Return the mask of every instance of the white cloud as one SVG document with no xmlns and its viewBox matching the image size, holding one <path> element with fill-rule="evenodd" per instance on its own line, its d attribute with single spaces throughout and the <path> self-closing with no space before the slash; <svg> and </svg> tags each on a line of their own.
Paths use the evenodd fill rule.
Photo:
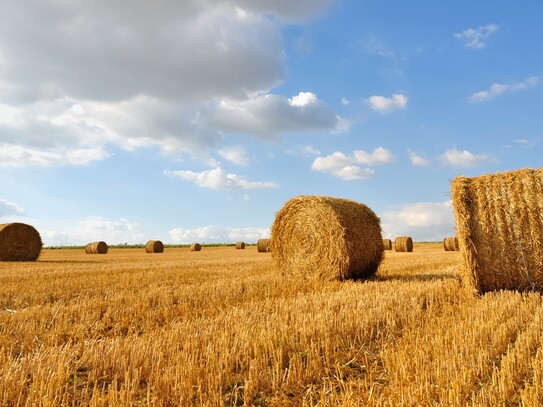
<svg viewBox="0 0 543 407">
<path fill-rule="evenodd" d="M 494 162 L 493 158 L 487 155 L 481 154 L 474 154 L 466 150 L 461 151 L 454 147 L 439 156 L 440 161 L 445 165 L 467 167 L 474 166 L 486 163 Z"/>
<path fill-rule="evenodd" d="M 268 238 L 270 235 L 270 228 L 247 227 L 235 228 L 230 228 L 212 225 L 192 229 L 176 228 L 169 231 L 169 235 L 175 243 L 184 244 L 188 244 L 196 242 L 201 243 L 231 243 L 239 241 L 243 241 L 247 243 L 255 243 L 262 238 Z"/>
<path fill-rule="evenodd" d="M 200 187 L 214 189 L 263 189 L 276 188 L 280 187 L 276 183 L 270 182 L 255 182 L 246 180 L 245 178 L 236 174 L 226 173 L 219 167 L 216 168 L 199 172 L 189 171 L 185 170 L 171 171 L 166 172 L 166 175 L 169 175 L 193 182 Z"/>
<path fill-rule="evenodd" d="M 234 146 L 230 147 L 225 147 L 217 152 L 224 158 L 229 161 L 239 165 L 246 166 L 249 164 L 249 161 L 245 147 L 241 146 Z"/>
<path fill-rule="evenodd" d="M 408 102 L 408 98 L 402 94 L 394 94 L 389 98 L 382 96 L 377 96 L 375 95 L 368 98 L 368 103 L 371 109 L 379 112 L 383 114 L 387 114 L 397 110 L 402 110 L 406 108 Z"/>
<path fill-rule="evenodd" d="M 459 33 L 455 33 L 454 37 L 464 42 L 464 46 L 468 48 L 481 49 L 485 47 L 486 41 L 490 35 L 494 34 L 498 31 L 500 27 L 494 24 L 488 24 L 490 25 L 480 26 L 477 28 L 470 28 L 463 31 Z"/>
<path fill-rule="evenodd" d="M 389 150 L 378 146 L 371 154 L 362 150 L 354 150 L 351 155 L 347 155 L 341 152 L 335 152 L 330 155 L 322 157 L 317 157 L 312 164 L 312 170 L 330 173 L 344 180 L 358 180 L 370 178 L 374 176 L 374 170 L 367 168 L 363 168 L 359 166 L 360 164 L 370 166 L 389 163 L 395 159 Z"/>
<path fill-rule="evenodd" d="M 412 165 L 419 166 L 427 166 L 431 164 L 430 160 L 424 158 L 413 151 L 409 150 L 408 151 L 409 158 L 410 160 Z"/>
<path fill-rule="evenodd" d="M 492 99 L 501 94 L 508 92 L 512 92 L 522 90 L 536 86 L 539 80 L 539 77 L 531 77 L 525 80 L 525 81 L 513 84 L 501 84 L 495 83 L 490 86 L 489 90 L 485 91 L 480 91 L 473 94 L 469 99 L 472 103 L 483 102 Z"/>
<path fill-rule="evenodd" d="M 382 213 L 380 217 L 384 236 L 394 239 L 398 236 L 410 236 L 417 241 L 442 241 L 444 237 L 455 235 L 455 224 L 451 201 L 446 202 L 422 202 L 404 205 L 389 211 Z"/>
<path fill-rule="evenodd" d="M 514 142 L 514 143 L 528 149 L 528 148 L 532 148 L 538 145 L 540 140 L 538 139 L 516 139 L 512 141 Z"/>
<path fill-rule="evenodd" d="M 0 199 L 0 217 L 15 216 L 19 216 L 23 214 L 24 213 L 24 209 L 20 206 L 15 203 L 2 199 Z"/>
</svg>

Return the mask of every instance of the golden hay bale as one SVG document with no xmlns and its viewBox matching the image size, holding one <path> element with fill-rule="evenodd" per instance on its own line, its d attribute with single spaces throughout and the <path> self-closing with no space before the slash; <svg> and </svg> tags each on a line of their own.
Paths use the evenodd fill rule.
<svg viewBox="0 0 543 407">
<path fill-rule="evenodd" d="M 382 239 L 383 241 L 384 250 L 392 250 L 392 240 L 390 239 Z"/>
<path fill-rule="evenodd" d="M 147 254 L 148 253 L 163 253 L 164 249 L 164 247 L 163 243 L 159 240 L 149 240 L 146 244 L 145 249 Z"/>
<path fill-rule="evenodd" d="M 459 247 L 464 263 L 462 271 L 463 279 L 467 286 L 479 293 L 503 289 L 512 289 L 521 291 L 534 290 L 543 291 L 543 169 L 523 169 L 516 171 L 511 171 L 480 176 L 472 178 L 458 177 L 451 181 L 451 190 Z"/>
<path fill-rule="evenodd" d="M 457 251 L 459 250 L 458 243 L 458 238 L 456 237 L 445 237 L 443 241 L 444 250 L 447 251 Z"/>
<path fill-rule="evenodd" d="M 236 249 L 245 249 L 245 243 L 243 242 L 236 242 L 236 246 L 235 244 Z"/>
<path fill-rule="evenodd" d="M 257 248 L 258 252 L 269 252 L 270 250 L 270 239 L 259 239 L 257 242 Z"/>
<path fill-rule="evenodd" d="M 403 236 L 396 238 L 394 243 L 395 251 L 398 252 L 412 252 L 413 250 L 413 242 L 411 237 Z"/>
<path fill-rule="evenodd" d="M 271 231 L 271 254 L 277 267 L 287 274 L 299 275 L 308 278 L 319 278 L 325 280 L 361 279 L 374 275 L 383 257 L 383 243 L 381 233 L 380 220 L 371 209 L 361 203 L 345 199 L 322 196 L 298 196 L 288 201 L 276 215 Z"/>
<path fill-rule="evenodd" d="M 29 224 L 15 223 L 0 224 L 0 261 L 33 261 L 37 260 L 41 252 L 42 246 L 41 238 L 37 230 Z"/>
<path fill-rule="evenodd" d="M 86 245 L 85 250 L 86 254 L 107 254 L 108 250 L 108 244 L 103 241 L 96 241 L 98 242 L 93 242 Z"/>
<path fill-rule="evenodd" d="M 191 246 L 190 250 L 193 251 L 201 251 L 202 247 L 201 244 L 197 243 L 193 243 Z"/>
</svg>

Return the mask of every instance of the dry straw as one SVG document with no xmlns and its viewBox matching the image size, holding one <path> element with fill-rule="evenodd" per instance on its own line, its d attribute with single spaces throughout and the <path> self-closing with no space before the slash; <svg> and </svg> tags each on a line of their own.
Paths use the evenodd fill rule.
<svg viewBox="0 0 543 407">
<path fill-rule="evenodd" d="M 443 241 L 443 246 L 445 251 L 457 251 L 459 250 L 458 243 L 458 238 L 456 237 L 445 237 Z"/>
<path fill-rule="evenodd" d="M 257 248 L 258 252 L 269 252 L 270 250 L 270 239 L 259 239 L 257 242 Z"/>
<path fill-rule="evenodd" d="M 451 182 L 451 190 L 460 252 L 464 261 L 463 273 L 463 281 L 479 293 L 503 289 L 528 290 L 543 291 L 543 169 L 522 169 L 522 170 L 491 174 L 472 178 L 458 177 Z"/>
<path fill-rule="evenodd" d="M 190 250 L 193 251 L 201 251 L 202 247 L 201 244 L 197 243 L 193 243 L 191 246 Z"/>
<path fill-rule="evenodd" d="M 363 279 L 375 273 L 383 257 L 383 243 L 381 233 L 380 221 L 373 211 L 364 204 L 349 200 L 323 196 L 299 196 L 288 201 L 276 215 L 271 231 L 271 253 L 277 267 L 285 273 L 310 278 L 316 278 L 327 280 Z"/>
<path fill-rule="evenodd" d="M 403 236 L 396 238 L 394 243 L 395 251 L 398 252 L 412 252 L 413 250 L 413 241 L 411 237 Z"/>
<path fill-rule="evenodd" d="M 392 240 L 390 239 L 382 239 L 383 241 L 384 250 L 392 250 Z"/>
<path fill-rule="evenodd" d="M 6 224 L 0 224 L 0 261 L 33 261 L 37 260 L 41 252 L 42 246 L 41 238 L 37 230 L 30 225 L 22 223 L 8 223 Z"/>
<path fill-rule="evenodd" d="M 236 246 L 235 244 L 236 249 L 245 249 L 245 243 L 243 242 L 236 242 Z"/>
<path fill-rule="evenodd" d="M 159 240 L 150 240 L 146 243 L 145 250 L 146 248 L 146 253 L 163 253 L 164 249 L 164 247 L 163 243 Z"/>
<path fill-rule="evenodd" d="M 88 254 L 107 254 L 108 250 L 108 244 L 103 241 L 98 241 L 91 243 L 87 244 L 85 248 L 85 252 Z"/>
</svg>

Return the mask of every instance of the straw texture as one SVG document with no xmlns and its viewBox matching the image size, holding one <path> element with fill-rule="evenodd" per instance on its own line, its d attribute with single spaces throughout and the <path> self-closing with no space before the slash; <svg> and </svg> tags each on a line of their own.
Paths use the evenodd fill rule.
<svg viewBox="0 0 543 407">
<path fill-rule="evenodd" d="M 146 248 L 146 253 L 163 253 L 164 249 L 164 247 L 163 243 L 159 240 L 150 240 L 146 243 L 145 250 Z"/>
<path fill-rule="evenodd" d="M 98 241 L 91 243 L 87 244 L 85 248 L 85 252 L 88 254 L 107 254 L 108 250 L 108 245 L 103 241 Z"/>
<path fill-rule="evenodd" d="M 479 293 L 503 289 L 512 289 L 522 291 L 532 290 L 543 291 L 543 169 L 523 169 L 521 170 L 490 174 L 472 178 L 458 177 L 451 182 L 451 189 L 460 251 L 464 262 L 463 272 L 463 281 Z"/>
<path fill-rule="evenodd" d="M 0 261 L 33 261 L 37 260 L 41 252 L 42 246 L 41 238 L 37 230 L 30 225 L 22 223 L 8 223 L 6 224 L 0 224 Z"/>
<path fill-rule="evenodd" d="M 269 252 L 270 250 L 270 239 L 259 239 L 257 242 L 257 248 L 258 252 Z"/>
<path fill-rule="evenodd" d="M 384 250 L 392 250 L 392 240 L 390 239 L 383 239 L 383 242 Z"/>
<path fill-rule="evenodd" d="M 243 242 L 236 242 L 236 249 L 245 249 L 245 243 Z"/>
<path fill-rule="evenodd" d="M 413 250 L 413 242 L 411 237 L 403 236 L 396 238 L 394 243 L 395 251 L 398 252 L 412 252 Z"/>
<path fill-rule="evenodd" d="M 306 278 L 316 278 L 326 280 L 364 279 L 375 273 L 383 257 L 383 243 L 381 233 L 380 220 L 371 209 L 364 204 L 349 200 L 323 196 L 300 196 L 289 200 L 276 215 L 271 231 L 271 254 L 276 266 L 285 273 Z"/>
<path fill-rule="evenodd" d="M 202 244 L 197 243 L 193 243 L 191 246 L 190 250 L 193 251 L 201 251 L 202 246 L 200 245 Z"/>
<path fill-rule="evenodd" d="M 443 241 L 444 250 L 447 251 L 458 251 L 459 249 L 458 242 L 458 238 L 456 237 L 445 237 Z"/>
</svg>

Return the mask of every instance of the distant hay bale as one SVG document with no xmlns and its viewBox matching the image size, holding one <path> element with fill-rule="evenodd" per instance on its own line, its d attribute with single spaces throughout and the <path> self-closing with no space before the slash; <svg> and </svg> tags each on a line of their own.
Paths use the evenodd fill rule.
<svg viewBox="0 0 543 407">
<path fill-rule="evenodd" d="M 383 241 L 384 250 L 392 250 L 392 240 L 390 239 L 382 239 Z"/>
<path fill-rule="evenodd" d="M 298 196 L 288 201 L 276 215 L 271 231 L 271 254 L 277 267 L 285 273 L 308 278 L 316 278 L 328 280 L 364 279 L 374 274 L 383 258 L 383 245 L 380 221 L 373 211 L 364 204 L 345 199 L 322 196 Z"/>
<path fill-rule="evenodd" d="M 41 252 L 42 246 L 42 240 L 37 230 L 32 226 L 27 224 L 14 222 L 16 223 L 0 224 L 0 261 L 33 261 L 37 260 Z"/>
<path fill-rule="evenodd" d="M 458 177 L 452 180 L 451 185 L 452 199 L 455 217 L 459 247 L 463 260 L 462 279 L 467 285 L 479 293 L 503 289 L 543 291 L 543 169 L 522 169 L 517 171 L 511 171 L 480 176 L 472 178 Z"/>
<path fill-rule="evenodd" d="M 396 238 L 394 243 L 395 251 L 398 252 L 412 252 L 413 250 L 413 242 L 411 237 L 403 236 Z"/>
<path fill-rule="evenodd" d="M 107 254 L 108 250 L 108 244 L 103 241 L 96 241 L 98 242 L 93 242 L 86 245 L 85 250 L 86 254 Z"/>
<path fill-rule="evenodd" d="M 146 248 L 146 253 L 163 253 L 164 249 L 164 247 L 163 243 L 159 240 L 150 240 L 146 243 L 145 250 Z"/>
<path fill-rule="evenodd" d="M 269 252 L 270 250 L 270 239 L 259 239 L 257 242 L 257 248 L 258 252 Z"/>
<path fill-rule="evenodd" d="M 243 242 L 236 242 L 236 249 L 245 249 L 245 243 Z"/>
<path fill-rule="evenodd" d="M 202 244 L 197 243 L 193 243 L 191 246 L 190 250 L 193 251 L 201 251 L 202 246 L 200 245 Z"/>
<path fill-rule="evenodd" d="M 456 237 L 445 237 L 443 241 L 444 250 L 447 251 L 457 251 L 459 250 L 458 243 L 458 238 Z"/>
</svg>

